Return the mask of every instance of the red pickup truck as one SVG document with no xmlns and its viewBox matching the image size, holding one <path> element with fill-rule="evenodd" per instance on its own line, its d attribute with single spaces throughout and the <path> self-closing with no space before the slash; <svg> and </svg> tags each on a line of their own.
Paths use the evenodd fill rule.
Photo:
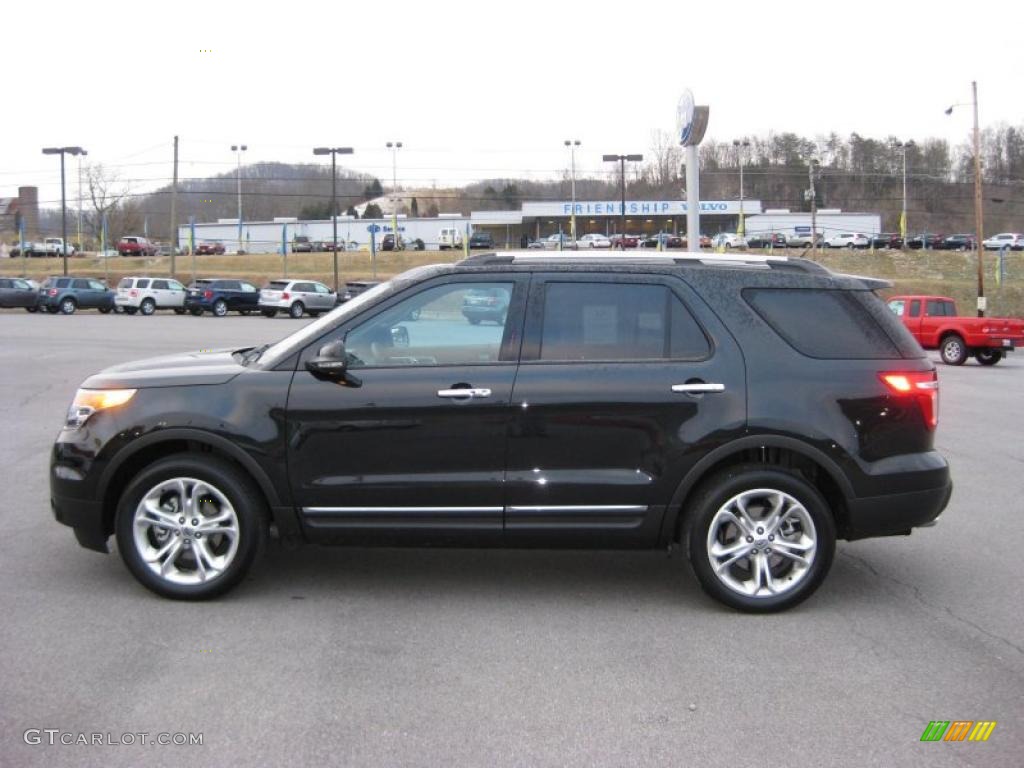
<svg viewBox="0 0 1024 768">
<path fill-rule="evenodd" d="M 910 296 L 894 296 L 888 300 L 888 305 L 925 349 L 939 349 L 943 362 L 950 365 L 961 365 L 972 355 L 983 365 L 994 365 L 1017 346 L 1024 343 L 1024 320 L 1003 318 L 958 316 L 954 300 L 949 297 L 914 295 Z"/>
</svg>

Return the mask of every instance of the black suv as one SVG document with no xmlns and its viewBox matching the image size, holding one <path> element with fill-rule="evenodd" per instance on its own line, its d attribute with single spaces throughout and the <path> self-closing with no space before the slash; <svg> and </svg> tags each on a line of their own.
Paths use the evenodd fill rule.
<svg viewBox="0 0 1024 768">
<path fill-rule="evenodd" d="M 184 304 L 184 308 L 194 316 L 201 316 L 206 310 L 218 317 L 224 317 L 231 311 L 237 311 L 244 315 L 259 309 L 260 293 L 254 285 L 237 279 L 211 279 L 198 279 L 188 286 Z"/>
<path fill-rule="evenodd" d="M 73 528 L 81 546 L 104 552 L 112 534 L 129 569 L 148 589 L 172 598 L 207 598 L 240 582 L 271 530 L 280 540 L 352 544 L 683 549 L 704 590 L 725 604 L 748 611 L 782 610 L 803 600 L 823 581 L 832 561 L 836 539 L 902 534 L 936 520 L 952 491 L 947 461 L 933 449 L 938 397 L 935 366 L 874 291 L 887 283 L 835 274 L 810 261 L 759 257 L 585 256 L 523 253 L 483 254 L 455 264 L 416 268 L 369 290 L 272 346 L 195 353 L 121 365 L 88 378 L 77 393 L 51 455 L 51 502 L 57 520 Z M 464 313 L 467 297 L 508 296 L 502 322 L 473 325 Z"/>
</svg>

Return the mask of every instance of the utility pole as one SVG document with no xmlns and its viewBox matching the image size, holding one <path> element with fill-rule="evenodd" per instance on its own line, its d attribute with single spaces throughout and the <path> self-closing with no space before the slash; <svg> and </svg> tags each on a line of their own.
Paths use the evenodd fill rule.
<svg viewBox="0 0 1024 768">
<path fill-rule="evenodd" d="M 89 153 L 83 149 L 81 155 L 78 156 L 78 196 L 77 219 L 77 240 L 79 249 L 84 250 L 82 235 L 82 206 L 83 202 L 82 187 L 82 174 L 81 157 Z"/>
<path fill-rule="evenodd" d="M 983 238 L 982 182 L 980 152 L 980 139 L 978 109 L 977 88 L 977 81 L 972 81 L 973 127 L 974 161 L 975 169 L 975 209 L 976 231 L 977 261 L 977 313 L 978 317 L 985 317 L 986 303 L 984 288 L 983 253 L 984 251 Z"/>
<path fill-rule="evenodd" d="M 179 137 L 175 135 L 173 141 L 173 177 L 171 194 L 170 215 L 170 238 L 171 254 L 170 271 L 171 277 L 175 277 L 176 257 L 176 252 L 178 244 L 178 232 L 176 222 L 177 188 L 178 184 L 178 151 Z"/>
<path fill-rule="evenodd" d="M 392 198 L 391 196 L 392 208 L 393 250 L 397 251 L 399 246 L 399 239 L 397 217 L 397 207 L 398 203 L 397 188 L 397 152 L 403 146 L 402 142 L 394 142 L 388 141 L 385 146 L 392 151 L 393 171 Z"/>
<path fill-rule="evenodd" d="M 817 238 L 816 215 L 817 211 L 815 181 L 815 168 L 818 161 L 812 158 L 809 162 L 809 181 L 810 183 L 809 194 L 811 206 L 811 246 L 813 251 L 817 251 Z"/>
<path fill-rule="evenodd" d="M 733 140 L 733 145 L 737 148 L 737 152 L 739 169 L 739 194 L 740 210 L 738 220 L 737 236 L 743 237 L 745 232 L 743 204 L 744 206 L 744 168 L 743 163 L 745 155 L 745 148 L 750 146 L 749 140 Z"/>
<path fill-rule="evenodd" d="M 336 174 L 336 154 L 353 154 L 353 149 L 349 147 L 318 147 L 313 149 L 313 154 L 320 156 L 330 154 L 332 158 L 332 198 L 331 209 L 333 225 L 333 267 L 334 287 L 335 293 L 339 291 L 338 249 L 337 230 Z M 285 253 L 287 249 L 285 241 L 282 246 Z"/>
<path fill-rule="evenodd" d="M 573 243 L 573 248 L 577 247 L 576 242 L 577 238 L 576 223 L 576 207 L 575 164 L 575 148 L 580 146 L 580 140 L 564 140 L 564 145 L 570 149 L 571 161 L 571 227 L 570 232 Z"/>
<path fill-rule="evenodd" d="M 241 181 L 241 174 L 240 167 L 241 153 L 247 150 L 247 144 L 231 145 L 231 150 L 236 153 L 237 163 L 237 197 L 238 219 L 238 243 L 237 248 L 238 252 L 242 252 L 242 204 Z"/>
</svg>

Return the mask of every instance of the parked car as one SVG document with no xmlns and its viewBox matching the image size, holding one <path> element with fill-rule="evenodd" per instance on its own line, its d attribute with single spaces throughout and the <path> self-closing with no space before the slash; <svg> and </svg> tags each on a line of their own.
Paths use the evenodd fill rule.
<svg viewBox="0 0 1024 768">
<path fill-rule="evenodd" d="M 618 233 L 610 236 L 612 248 L 622 250 L 635 248 L 639 247 L 641 239 L 640 235 L 625 233 Z"/>
<path fill-rule="evenodd" d="M 163 357 L 116 367 L 88 377 L 75 395 L 50 455 L 50 505 L 58 522 L 74 527 L 79 545 L 106 553 L 111 534 L 128 569 L 148 590 L 177 599 L 209 599 L 241 583 L 268 537 L 352 545 L 480 545 L 681 550 L 705 592 L 739 611 L 786 610 L 812 595 L 828 574 L 837 540 L 901 534 L 932 523 L 946 506 L 952 490 L 948 465 L 934 445 L 939 413 L 936 367 L 874 292 L 886 282 L 840 275 L 803 260 L 737 258 L 729 265 L 655 255 L 581 262 L 576 253 L 526 259 L 510 254 L 483 254 L 457 264 L 418 268 L 395 278 L 274 344 Z M 494 289 L 512 297 L 504 323 L 467 328 L 459 311 L 467 296 Z"/>
<path fill-rule="evenodd" d="M 223 255 L 225 252 L 225 247 L 223 243 L 218 241 L 202 241 L 195 246 L 195 253 L 198 255 Z"/>
<path fill-rule="evenodd" d="M 797 232 L 786 235 L 786 246 L 789 248 L 806 248 L 814 246 L 821 248 L 824 241 L 823 234 L 819 232 L 812 239 L 812 234 L 809 232 Z"/>
<path fill-rule="evenodd" d="M 280 311 L 286 312 L 293 318 L 298 319 L 308 312 L 311 316 L 316 317 L 322 312 L 331 311 L 337 304 L 337 295 L 329 288 L 321 283 L 313 281 L 281 279 L 272 281 L 262 288 L 259 295 L 258 307 L 265 317 L 272 318 Z"/>
<path fill-rule="evenodd" d="M 747 242 L 745 238 L 735 233 L 723 232 L 715 235 L 711 241 L 711 247 L 715 249 L 728 250 L 736 249 L 741 250 L 747 249 Z"/>
<path fill-rule="evenodd" d="M 824 241 L 825 248 L 835 248 L 864 249 L 870 247 L 870 239 L 866 234 L 860 233 L 840 233 L 827 237 Z"/>
<path fill-rule="evenodd" d="M 936 249 L 962 251 L 975 250 L 977 241 L 974 235 L 970 234 L 955 234 L 944 237 L 936 247 Z"/>
<path fill-rule="evenodd" d="M 146 316 L 152 315 L 157 309 L 171 309 L 177 314 L 185 314 L 186 288 L 177 280 L 161 277 L 129 276 L 121 279 L 116 289 L 115 305 L 123 310 L 126 314 L 133 315 L 138 312 Z"/>
<path fill-rule="evenodd" d="M 438 242 L 440 250 L 454 249 L 463 247 L 463 231 L 456 227 L 446 227 L 439 230 Z"/>
<path fill-rule="evenodd" d="M 929 249 L 936 249 L 940 248 L 944 237 L 942 234 L 930 233 L 921 233 L 907 239 L 906 244 L 907 248 L 912 250 Z"/>
<path fill-rule="evenodd" d="M 917 341 L 926 349 L 938 349 L 943 362 L 950 365 L 961 365 L 972 355 L 981 365 L 994 365 L 1024 342 L 1024 320 L 1011 318 L 975 317 L 959 316 L 954 299 L 940 296 L 904 295 L 891 297 L 887 305 L 900 319 Z"/>
<path fill-rule="evenodd" d="M 121 238 L 118 242 L 116 248 L 119 255 L 123 257 L 132 256 L 153 256 L 157 255 L 157 246 L 145 237 L 133 236 L 127 236 Z"/>
<path fill-rule="evenodd" d="M 658 248 L 659 246 L 664 249 L 680 249 L 684 247 L 684 240 L 682 237 L 668 233 L 659 233 L 645 237 L 640 242 L 640 247 L 645 248 Z"/>
<path fill-rule="evenodd" d="M 750 248 L 785 248 L 787 245 L 787 237 L 780 233 L 758 233 L 747 237 L 747 246 Z"/>
<path fill-rule="evenodd" d="M 484 232 L 476 232 L 471 235 L 469 245 L 470 249 L 491 249 L 495 248 L 493 236 L 490 233 Z"/>
<path fill-rule="evenodd" d="M 201 316 L 206 310 L 218 317 L 224 317 L 231 311 L 237 311 L 244 315 L 257 310 L 259 301 L 259 292 L 252 284 L 235 279 L 227 279 L 210 278 L 197 280 L 188 287 L 184 306 L 193 316 Z"/>
<path fill-rule="evenodd" d="M 337 299 L 338 304 L 347 302 L 374 287 L 380 284 L 380 281 L 347 281 L 342 292 L 338 294 Z"/>
<path fill-rule="evenodd" d="M 578 239 L 579 248 L 602 249 L 610 249 L 612 245 L 611 240 L 605 235 L 598 233 L 588 233 Z"/>
<path fill-rule="evenodd" d="M 525 248 L 531 250 L 543 250 L 545 246 L 544 245 L 543 241 L 537 239 L 531 238 L 527 238 Z"/>
<path fill-rule="evenodd" d="M 294 253 L 307 252 L 313 252 L 315 246 L 308 236 L 295 236 L 292 241 L 291 250 Z"/>
<path fill-rule="evenodd" d="M 183 251 L 180 247 L 174 247 L 170 245 L 162 244 L 158 244 L 156 247 L 156 256 L 168 257 L 172 255 L 182 255 Z"/>
<path fill-rule="evenodd" d="M 505 287 L 490 287 L 473 288 L 465 292 L 463 300 L 462 311 L 463 316 L 473 325 L 477 325 L 484 321 L 492 321 L 504 326 L 512 291 Z"/>
<path fill-rule="evenodd" d="M 55 257 L 63 255 L 63 238 L 51 237 L 38 242 L 31 242 L 27 241 L 23 244 L 26 257 Z M 18 257 L 22 256 L 21 243 L 9 251 L 11 257 Z M 75 246 L 69 243 L 67 253 L 68 256 L 74 256 L 78 252 Z"/>
<path fill-rule="evenodd" d="M 401 235 L 398 236 L 397 243 L 394 233 L 387 233 L 381 238 L 380 245 L 380 251 L 400 251 L 405 249 L 405 242 Z"/>
<path fill-rule="evenodd" d="M 881 249 L 898 250 L 903 248 L 903 238 L 897 233 L 880 233 L 872 236 L 871 241 L 871 246 L 876 249 Z"/>
<path fill-rule="evenodd" d="M 29 312 L 37 312 L 38 290 L 31 285 L 28 281 L 22 278 L 16 278 L 0 277 L 0 308 L 24 308 Z"/>
<path fill-rule="evenodd" d="M 1000 233 L 983 240 L 983 247 L 987 250 L 999 250 L 1005 247 L 1015 251 L 1024 250 L 1024 234 L 1018 233 Z"/>
<path fill-rule="evenodd" d="M 115 309 L 115 292 L 109 289 L 105 283 L 94 278 L 67 276 L 55 276 L 46 280 L 40 287 L 37 300 L 37 307 L 52 314 L 61 313 L 68 315 L 75 313 L 79 309 L 97 309 L 102 313 L 107 314 Z"/>
<path fill-rule="evenodd" d="M 574 249 L 575 245 L 572 239 L 568 234 L 562 233 L 555 233 L 542 240 L 545 249 L 552 250 L 565 250 Z"/>
</svg>

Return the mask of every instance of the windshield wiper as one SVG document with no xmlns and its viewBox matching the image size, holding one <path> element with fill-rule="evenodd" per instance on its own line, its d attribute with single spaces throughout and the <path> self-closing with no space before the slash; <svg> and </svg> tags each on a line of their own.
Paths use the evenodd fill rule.
<svg viewBox="0 0 1024 768">
<path fill-rule="evenodd" d="M 272 345 L 268 343 L 248 350 L 242 353 L 242 364 L 247 365 L 258 360 L 261 355 Z"/>
</svg>

